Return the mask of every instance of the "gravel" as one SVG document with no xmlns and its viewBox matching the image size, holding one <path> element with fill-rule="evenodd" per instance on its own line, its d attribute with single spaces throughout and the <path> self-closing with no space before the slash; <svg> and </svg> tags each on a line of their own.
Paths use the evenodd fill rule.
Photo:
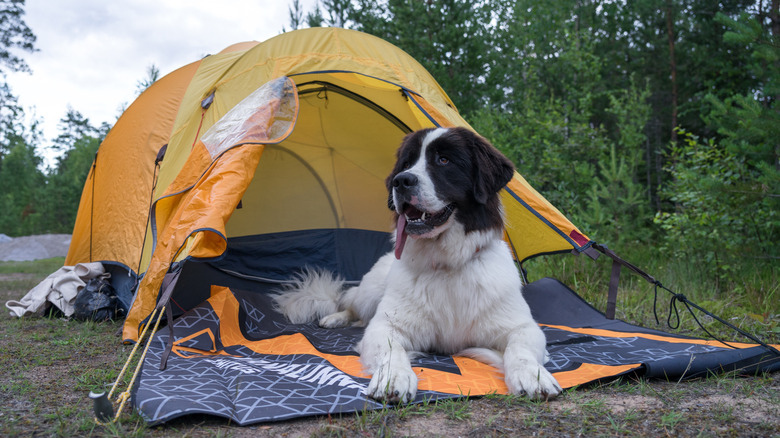
<svg viewBox="0 0 780 438">
<path fill-rule="evenodd" d="M 35 235 L 12 238 L 0 233 L 0 261 L 27 261 L 57 257 L 63 257 L 67 255 L 71 240 L 71 234 L 55 234 Z"/>
</svg>

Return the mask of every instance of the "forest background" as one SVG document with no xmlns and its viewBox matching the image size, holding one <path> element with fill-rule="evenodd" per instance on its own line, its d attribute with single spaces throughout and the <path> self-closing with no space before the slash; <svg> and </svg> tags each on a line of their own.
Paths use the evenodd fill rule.
<svg viewBox="0 0 780 438">
<path fill-rule="evenodd" d="M 624 254 L 690 264 L 700 281 L 719 292 L 735 286 L 733 278 L 749 271 L 777 285 L 780 233 L 780 0 L 557 0 L 322 0 L 314 11 L 303 11 L 297 0 L 291 0 L 287 30 L 319 26 L 346 27 L 374 34 L 402 48 L 426 67 L 439 82 L 468 122 L 514 161 L 523 176 L 588 235 Z M 6 79 L 6 72 L 29 70 L 22 56 L 35 50 L 35 35 L 24 21 L 24 0 L 0 0 L 0 161 L 0 232 L 10 236 L 71 232 L 84 182 L 109 125 L 94 126 L 74 108 L 68 108 L 58 126 L 59 134 L 52 142 L 44 142 L 37 120 L 30 121 Z M 140 93 L 160 75 L 151 65 L 148 76 L 134 84 Z M 44 167 L 44 150 L 59 157 Z"/>
</svg>

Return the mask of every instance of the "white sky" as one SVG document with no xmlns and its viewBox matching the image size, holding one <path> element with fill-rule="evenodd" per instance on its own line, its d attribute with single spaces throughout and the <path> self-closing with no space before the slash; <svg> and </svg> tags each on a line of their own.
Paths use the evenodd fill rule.
<svg viewBox="0 0 780 438">
<path fill-rule="evenodd" d="M 69 106 L 87 117 L 95 127 L 105 121 L 113 125 L 122 107 L 134 101 L 137 83 L 147 77 L 147 69 L 152 63 L 159 68 L 161 77 L 182 66 L 238 42 L 254 40 L 263 41 L 280 33 L 284 27 L 289 28 L 289 7 L 292 0 L 47 0 L 27 0 L 24 20 L 37 37 L 37 53 L 20 53 L 33 71 L 32 75 L 20 73 L 9 74 L 7 79 L 22 108 L 42 121 L 46 147 L 58 133 L 57 124 L 65 115 Z M 312 10 L 317 0 L 299 0 L 304 12 Z"/>
</svg>

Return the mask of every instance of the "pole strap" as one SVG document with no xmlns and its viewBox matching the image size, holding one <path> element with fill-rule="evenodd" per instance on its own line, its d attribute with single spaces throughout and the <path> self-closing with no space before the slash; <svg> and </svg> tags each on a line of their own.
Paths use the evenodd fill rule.
<svg viewBox="0 0 780 438">
<path fill-rule="evenodd" d="M 169 335 L 165 350 L 162 352 L 159 368 L 161 371 L 166 369 L 167 361 L 172 349 L 174 338 L 173 316 L 171 308 L 169 304 L 172 294 L 182 270 L 180 266 L 176 266 L 172 271 L 165 274 L 161 290 L 162 292 L 158 301 L 157 307 L 160 311 L 165 310 Z"/>
<path fill-rule="evenodd" d="M 613 260 L 608 292 L 607 306 L 605 315 L 608 319 L 613 320 L 615 319 L 617 297 L 620 278 L 621 264 L 615 260 Z"/>
</svg>

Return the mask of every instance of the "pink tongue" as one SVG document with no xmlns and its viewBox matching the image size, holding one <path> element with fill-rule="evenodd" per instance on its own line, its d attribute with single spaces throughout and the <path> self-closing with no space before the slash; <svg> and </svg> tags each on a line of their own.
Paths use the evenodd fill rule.
<svg viewBox="0 0 780 438">
<path fill-rule="evenodd" d="M 405 231 L 406 223 L 405 215 L 402 214 L 398 217 L 396 229 L 395 254 L 396 259 L 400 260 L 407 236 L 407 234 Z"/>
</svg>

